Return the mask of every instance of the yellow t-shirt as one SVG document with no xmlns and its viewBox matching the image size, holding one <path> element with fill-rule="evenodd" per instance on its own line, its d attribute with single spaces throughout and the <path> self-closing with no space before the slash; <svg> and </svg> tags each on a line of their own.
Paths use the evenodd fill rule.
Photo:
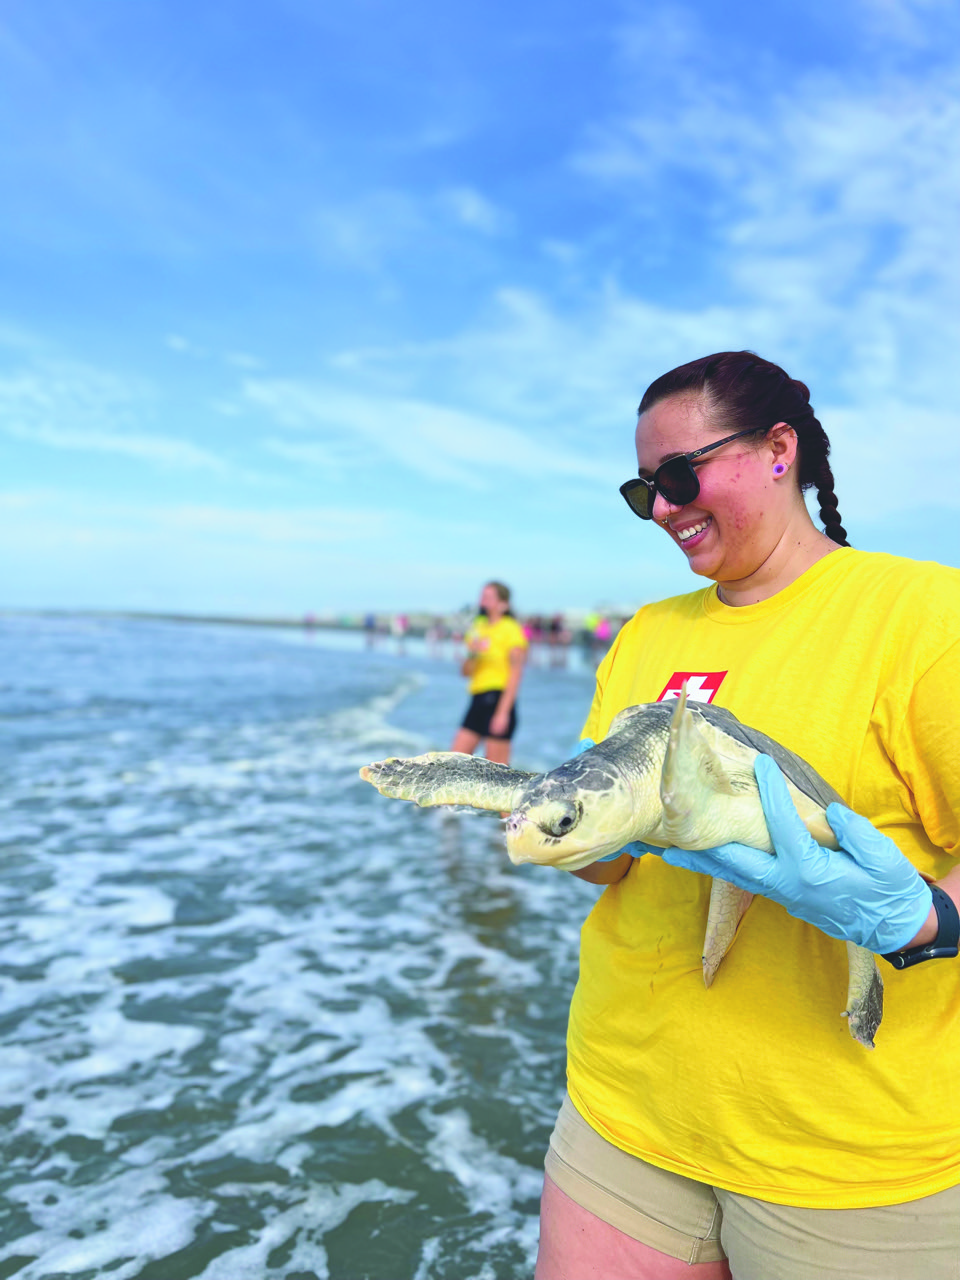
<svg viewBox="0 0 960 1280">
<path fill-rule="evenodd" d="M 846 1208 L 905 1202 L 960 1183 L 960 959 L 933 961 L 900 972 L 878 960 L 885 985 L 884 1015 L 872 1053 L 853 1041 L 842 1018 L 847 982 L 846 948 L 763 897 L 754 899 L 709 991 L 704 986 L 700 962 L 711 880 L 648 855 L 634 860 L 624 880 L 606 889 L 582 928 L 580 980 L 573 995 L 568 1034 L 568 1083 L 573 1102 L 589 1123 L 615 1145 L 660 1167 L 759 1199 L 800 1206 Z M 960 854 L 960 570 L 843 548 L 825 557 L 786 590 L 756 605 L 733 608 L 719 602 L 715 587 L 643 607 L 621 631 L 601 666 L 584 735 L 601 741 L 619 709 L 672 696 L 686 677 L 693 696 L 715 702 L 804 757 L 861 813 L 892 838 L 922 872 L 939 879 Z"/>
<path fill-rule="evenodd" d="M 469 629 L 473 635 L 488 641 L 488 645 L 477 657 L 477 665 L 468 687 L 471 695 L 506 688 L 510 674 L 509 654 L 513 649 L 520 648 L 525 650 L 528 646 L 527 639 L 515 618 L 504 616 L 492 623 L 485 616 L 479 616 Z"/>
</svg>

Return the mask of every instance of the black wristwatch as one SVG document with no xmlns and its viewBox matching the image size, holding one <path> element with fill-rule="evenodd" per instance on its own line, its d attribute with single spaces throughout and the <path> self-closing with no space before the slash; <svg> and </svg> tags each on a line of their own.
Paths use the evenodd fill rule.
<svg viewBox="0 0 960 1280">
<path fill-rule="evenodd" d="M 883 958 L 899 970 L 927 960 L 939 958 L 956 958 L 960 949 L 960 914 L 952 898 L 935 884 L 930 884 L 938 922 L 938 934 L 929 944 L 884 954 Z"/>
</svg>

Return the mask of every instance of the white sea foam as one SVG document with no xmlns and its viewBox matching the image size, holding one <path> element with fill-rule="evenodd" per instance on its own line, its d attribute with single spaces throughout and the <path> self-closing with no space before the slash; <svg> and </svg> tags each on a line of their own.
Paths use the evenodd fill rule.
<svg viewBox="0 0 960 1280">
<path fill-rule="evenodd" d="M 137 1275 L 147 1261 L 166 1257 L 189 1244 L 206 1211 L 201 1201 L 166 1194 L 162 1176 L 154 1169 L 134 1168 L 117 1171 L 95 1182 L 77 1188 L 65 1187 L 61 1181 L 38 1179 L 8 1192 L 10 1199 L 26 1207 L 38 1229 L 0 1249 L 0 1258 L 39 1256 L 16 1273 L 20 1280 L 44 1280 L 52 1274 L 70 1274 L 104 1270 L 123 1279 Z"/>
<path fill-rule="evenodd" d="M 233 1249 L 214 1260 L 200 1274 L 199 1280 L 258 1280 L 269 1277 L 284 1277 L 305 1269 L 324 1280 L 330 1276 L 322 1241 L 325 1234 L 342 1223 L 358 1205 L 374 1202 L 405 1203 L 413 1198 L 413 1194 L 388 1187 L 374 1178 L 362 1184 L 312 1188 L 290 1208 L 278 1212 L 260 1232 L 256 1241 L 250 1245 Z M 270 1255 L 279 1249 L 285 1252 L 281 1266 L 270 1266 Z"/>
<path fill-rule="evenodd" d="M 404 1237 L 410 1275 L 456 1278 L 520 1274 L 533 1262 L 542 1152 L 562 1088 L 565 1003 L 575 972 L 578 927 L 596 892 L 569 877 L 508 864 L 499 823 L 488 815 L 443 815 L 385 801 L 357 777 L 357 767 L 380 755 L 417 753 L 446 741 L 463 704 L 456 670 L 412 669 L 390 653 L 329 654 L 286 641 L 248 635 L 156 628 L 148 635 L 121 624 L 63 636 L 89 647 L 82 668 L 51 639 L 16 751 L 1 765 L 0 804 L 9 871 L 0 890 L 0 996 L 7 1029 L 0 1064 L 0 1103 L 9 1109 L 1 1177 L 9 1210 L 0 1261 L 33 1257 L 16 1274 L 27 1280 L 94 1272 L 125 1278 L 179 1252 L 177 1275 L 228 1278 L 329 1274 L 334 1237 L 362 1260 L 376 1214 Z M 542 735 L 525 749 L 546 756 L 568 733 L 552 701 Z M 17 693 L 16 651 L 5 662 Z M 265 670 L 272 684 L 262 697 L 256 681 Z M 575 738 L 581 711 L 569 715 L 569 738 Z"/>
<path fill-rule="evenodd" d="M 423 1113 L 421 1117 L 434 1136 L 427 1145 L 428 1160 L 433 1166 L 449 1170 L 464 1190 L 472 1212 L 501 1215 L 508 1211 L 515 1200 L 529 1200 L 539 1196 L 542 1179 L 536 1171 L 494 1151 L 486 1141 L 472 1130 L 469 1118 L 465 1111 L 458 1109 L 437 1114 L 432 1112 Z"/>
</svg>

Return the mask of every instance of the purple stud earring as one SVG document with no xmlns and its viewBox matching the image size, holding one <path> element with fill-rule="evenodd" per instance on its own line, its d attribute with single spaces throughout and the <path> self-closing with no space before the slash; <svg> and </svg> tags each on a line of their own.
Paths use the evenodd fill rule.
<svg viewBox="0 0 960 1280">
<path fill-rule="evenodd" d="M 773 468 L 773 472 L 774 476 L 778 477 L 784 474 L 787 469 L 784 463 L 776 463 Z"/>
</svg>

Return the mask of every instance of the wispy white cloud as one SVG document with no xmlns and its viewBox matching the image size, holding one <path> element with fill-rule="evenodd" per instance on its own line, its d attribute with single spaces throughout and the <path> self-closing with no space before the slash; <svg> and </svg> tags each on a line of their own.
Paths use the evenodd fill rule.
<svg viewBox="0 0 960 1280">
<path fill-rule="evenodd" d="M 851 399 L 904 395 L 906 388 L 928 405 L 945 395 L 945 373 L 960 340 L 960 322 L 954 302 L 960 280 L 956 230 L 960 205 L 960 167 L 956 162 L 956 139 L 960 131 L 960 55 L 918 79 L 893 70 L 873 77 L 810 70 L 781 85 L 717 80 L 681 21 L 672 43 L 678 47 L 677 73 L 683 87 L 679 103 L 653 94 L 637 95 L 619 112 L 588 125 L 572 161 L 575 171 L 647 214 L 652 202 L 683 190 L 683 174 L 694 179 L 693 191 L 710 193 L 696 213 L 703 227 L 710 269 L 739 315 L 739 328 L 750 327 L 750 314 L 764 310 L 774 319 L 771 341 L 786 344 L 815 366 L 843 360 L 835 375 Z M 634 63 L 653 40 L 647 28 L 624 36 L 625 60 Z M 658 84 L 672 70 L 669 39 L 657 68 Z"/>
<path fill-rule="evenodd" d="M 442 202 L 449 207 L 456 219 L 465 226 L 487 235 L 497 235 L 505 230 L 509 220 L 503 211 L 478 191 L 468 186 L 457 186 L 446 189 L 441 196 Z"/>
<path fill-rule="evenodd" d="M 262 359 L 252 353 L 238 350 L 212 351 L 179 333 L 166 334 L 163 346 L 177 354 L 192 358 L 198 361 L 217 361 L 232 369 L 251 371 L 262 368 L 264 363 Z"/>
<path fill-rule="evenodd" d="M 335 202 L 329 199 L 319 200 L 305 218 L 306 239 L 319 261 L 339 269 L 350 268 L 376 274 L 386 269 L 401 245 L 415 243 L 429 228 L 423 201 L 412 193 L 397 189 L 379 188 L 350 201 Z"/>
<path fill-rule="evenodd" d="M 464 230 L 488 238 L 501 236 L 512 228 L 512 215 L 471 184 L 455 184 L 435 190 L 380 186 L 352 199 L 315 198 L 305 216 L 306 238 L 320 263 L 376 275 L 401 272 L 397 259 L 407 253 L 421 254 L 424 244 L 454 243 Z"/>
<path fill-rule="evenodd" d="M 207 356 L 206 350 L 192 342 L 181 334 L 172 333 L 165 336 L 164 345 L 170 350 L 180 354 L 203 358 Z"/>
<path fill-rule="evenodd" d="M 387 513 L 357 508 L 328 507 L 287 510 L 225 508 L 221 506 L 178 505 L 154 510 L 151 515 L 154 526 L 207 537 L 247 540 L 263 544 L 280 543 L 342 547 L 343 543 L 361 537 L 368 539 L 381 536 L 386 526 Z"/>
<path fill-rule="evenodd" d="M 960 512 L 960 410 L 932 410 L 908 402 L 885 400 L 853 407 L 824 405 L 819 412 L 833 443 L 831 461 L 838 480 L 837 491 L 843 516 L 866 524 L 879 520 L 895 522 L 908 513 L 922 521 L 926 512 Z M 954 549 L 938 546 L 946 530 L 931 528 L 928 555 L 948 561 L 957 557 Z"/>
<path fill-rule="evenodd" d="M 914 49 L 926 49 L 935 45 L 945 37 L 944 22 L 952 23 L 956 32 L 957 9 L 952 0 L 859 0 L 859 6 L 866 18 L 866 26 L 874 42 L 886 42 Z"/>
<path fill-rule="evenodd" d="M 228 462 L 190 440 L 144 430 L 140 424 L 155 414 L 155 394 L 143 382 L 70 361 L 42 359 L 0 378 L 0 431 L 13 438 L 54 449 L 122 456 L 157 466 L 228 474 L 233 469 Z"/>
<path fill-rule="evenodd" d="M 0 560 L 5 564 L 3 606 L 152 608 L 295 616 L 311 609 L 445 607 L 469 597 L 490 572 L 490 564 L 514 564 L 513 535 L 507 528 L 491 539 L 481 523 L 462 518 L 448 521 L 400 507 L 232 507 L 214 504 L 171 504 L 96 501 L 74 491 L 50 490 L 0 491 L 0 544 Z M 550 585 L 544 589 L 541 609 L 551 601 Z"/>
<path fill-rule="evenodd" d="M 355 441 L 345 438 L 324 441 L 299 439 L 292 440 L 275 437 L 267 437 L 261 440 L 261 447 L 267 452 L 291 462 L 322 470 L 330 476 L 342 477 L 351 470 L 361 468 L 369 457 L 369 451 L 359 439 Z"/>
<path fill-rule="evenodd" d="M 269 414 L 277 424 L 299 430 L 323 428 L 324 439 L 310 443 L 318 462 L 329 462 L 351 438 L 367 441 L 366 464 L 370 465 L 369 444 L 375 444 L 379 457 L 390 457 L 430 480 L 455 483 L 473 489 L 487 487 L 502 474 L 550 476 L 564 475 L 595 483 L 610 483 L 611 469 L 585 451 L 579 451 L 552 440 L 543 441 L 502 421 L 438 403 L 375 392 L 359 393 L 305 380 L 247 379 L 242 390 L 248 402 Z M 296 444 L 300 457 L 306 460 L 302 445 Z"/>
<path fill-rule="evenodd" d="M 666 368 L 709 351 L 745 347 L 762 352 L 811 382 L 815 407 L 832 441 L 835 475 L 845 517 L 861 521 L 876 520 L 879 506 L 889 519 L 931 503 L 949 511 L 960 511 L 960 416 L 951 401 L 952 365 L 941 371 L 937 380 L 904 376 L 899 388 L 891 371 L 903 362 L 903 331 L 911 321 L 910 309 L 887 319 L 886 350 L 876 327 L 872 352 L 862 334 L 854 336 L 860 379 L 837 378 L 832 391 L 820 387 L 807 368 L 821 366 L 825 357 L 816 348 L 831 338 L 832 308 L 821 309 L 817 334 L 797 333 L 795 312 L 777 305 L 711 307 L 696 311 L 644 302 L 610 287 L 579 317 L 559 314 L 546 298 L 512 293 L 489 328 L 465 332 L 445 342 L 425 345 L 404 344 L 392 353 L 382 348 L 361 358 L 358 376 L 413 369 L 421 382 L 457 384 L 466 398 L 504 408 L 510 404 L 535 442 L 548 422 L 554 443 L 562 442 L 567 458 L 592 457 L 592 475 L 610 491 L 634 468 L 632 437 L 635 407 L 647 383 Z M 456 439 L 484 441 L 482 432 L 439 430 L 437 447 L 455 462 L 450 446 Z M 386 423 L 393 422 L 402 438 L 405 419 L 384 411 L 377 420 L 384 425 L 383 447 L 391 447 Z M 531 463 L 531 475 L 557 474 L 542 458 Z M 287 401 L 288 422 L 306 426 L 308 415 L 293 413 L 294 401 Z M 443 414 L 434 420 L 444 428 Z"/>
<path fill-rule="evenodd" d="M 220 458 L 186 440 L 138 433 L 62 429 L 45 425 L 26 426 L 16 423 L 2 425 L 6 434 L 24 440 L 58 449 L 113 454 L 167 467 L 208 470 L 224 473 L 231 469 Z"/>
<path fill-rule="evenodd" d="M 235 351 L 226 352 L 224 359 L 231 366 L 248 371 L 259 369 L 263 367 L 263 361 L 256 356 L 247 352 Z"/>
<path fill-rule="evenodd" d="M 267 544 L 337 547 L 352 539 L 378 540 L 388 528 L 402 527 L 406 516 L 396 511 L 340 506 L 283 508 L 229 506 L 220 504 L 96 501 L 82 494 L 60 489 L 0 490 L 0 509 L 35 515 L 45 521 L 79 523 L 102 538 L 112 539 L 122 546 L 126 538 L 170 534 L 199 535 L 206 539 Z"/>
<path fill-rule="evenodd" d="M 478 417 L 512 420 L 519 429 L 600 462 L 629 458 L 636 406 L 647 383 L 672 365 L 714 349 L 763 344 L 781 349 L 793 323 L 773 306 L 707 305 L 687 308 L 641 298 L 611 279 L 580 295 L 577 309 L 560 305 L 548 294 L 515 287 L 501 288 L 481 321 L 441 340 L 345 350 L 333 361 L 339 372 L 353 379 L 353 386 L 402 387 L 401 395 L 429 386 L 448 403 L 472 405 Z"/>
<path fill-rule="evenodd" d="M 408 507 L 265 508 L 216 505 L 102 502 L 65 490 L 0 491 L 0 542 L 0 560 L 5 564 L 3 606 L 167 609 L 209 612 L 298 615 L 310 609 L 426 608 L 442 610 L 467 600 L 492 573 L 512 583 L 524 609 L 545 611 L 563 604 L 588 607 L 602 601 L 624 607 L 690 586 L 680 553 L 624 515 L 618 554 L 598 557 L 588 529 L 567 517 L 557 531 L 534 528 L 520 537 L 516 526 L 502 519 L 491 525 L 477 507 L 444 519 L 428 508 L 418 512 Z"/>
</svg>

